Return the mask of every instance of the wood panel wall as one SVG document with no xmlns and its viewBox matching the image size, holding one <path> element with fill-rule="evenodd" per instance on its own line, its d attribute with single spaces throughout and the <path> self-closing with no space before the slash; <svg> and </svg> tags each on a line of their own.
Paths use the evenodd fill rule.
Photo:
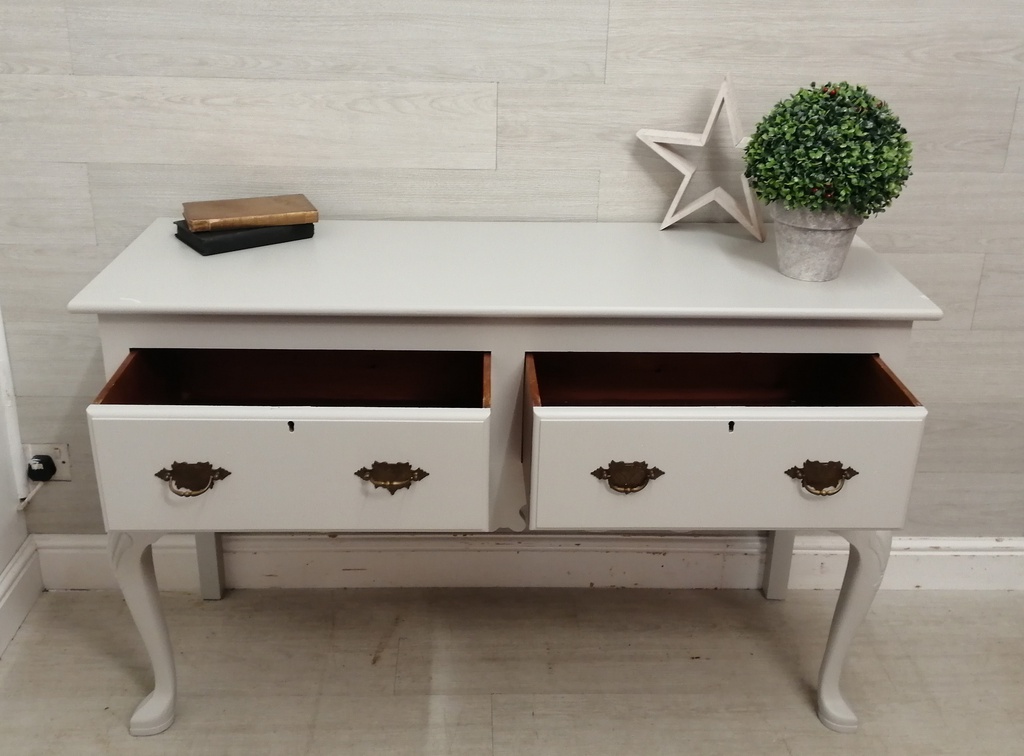
<svg viewBox="0 0 1024 756">
<path fill-rule="evenodd" d="M 75 480 L 46 486 L 28 511 L 34 532 L 89 533 L 103 530 L 83 410 L 103 381 L 95 323 L 65 312 L 66 302 L 156 215 L 176 215 L 185 199 L 305 192 L 328 218 L 411 218 L 659 221 L 678 179 L 633 136 L 640 127 L 699 130 L 722 77 L 731 72 L 747 130 L 777 100 L 811 81 L 848 79 L 891 102 L 915 141 L 915 175 L 895 206 L 861 233 L 946 310 L 945 320 L 916 329 L 913 363 L 906 379 L 932 411 L 914 492 L 909 534 L 1024 535 L 1024 103 L 1024 5 L 1018 0 L 867 0 L 842 6 L 805 0 L 516 0 L 259 0 L 134 0 L 0 0 L 0 289 L 25 441 L 70 441 Z M 704 154 L 695 187 L 734 180 L 740 157 L 720 142 Z M 709 209 L 693 220 L 722 220 Z"/>
</svg>

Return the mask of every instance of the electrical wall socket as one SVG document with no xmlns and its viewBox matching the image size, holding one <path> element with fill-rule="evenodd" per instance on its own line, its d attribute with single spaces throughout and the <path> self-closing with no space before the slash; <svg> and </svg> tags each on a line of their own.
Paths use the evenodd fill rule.
<svg viewBox="0 0 1024 756">
<path fill-rule="evenodd" d="M 56 466 L 56 472 L 51 481 L 71 481 L 71 464 L 68 444 L 23 444 L 25 454 L 26 466 L 29 459 L 37 455 L 49 455 L 53 460 Z"/>
</svg>

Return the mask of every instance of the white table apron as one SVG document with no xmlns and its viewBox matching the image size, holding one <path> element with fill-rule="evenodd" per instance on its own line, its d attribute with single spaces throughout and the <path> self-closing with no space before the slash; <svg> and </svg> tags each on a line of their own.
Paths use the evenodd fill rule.
<svg viewBox="0 0 1024 756">
<path fill-rule="evenodd" d="M 662 234 L 645 224 L 566 224 L 321 222 L 313 240 L 202 259 L 170 237 L 171 219 L 157 221 L 70 303 L 71 311 L 98 314 L 105 370 L 109 379 L 134 349 L 482 352 L 490 354 L 489 436 L 485 530 L 532 530 L 521 449 L 524 438 L 523 363 L 528 353 L 696 353 L 879 354 L 896 374 L 904 366 L 913 320 L 939 318 L 939 310 L 874 253 L 858 243 L 842 279 L 828 284 L 794 283 L 774 272 L 770 247 L 743 240 L 729 227 L 696 227 Z M 165 532 L 197 532 L 204 595 L 220 596 L 222 578 L 214 531 L 132 525 L 126 529 L 103 501 L 116 575 L 154 666 L 155 688 L 131 717 L 130 731 L 138 736 L 159 733 L 173 722 L 175 685 L 172 649 L 160 607 L 152 564 L 151 544 Z M 858 721 L 839 691 L 839 676 L 854 633 L 868 611 L 883 574 L 891 540 L 890 528 L 900 526 L 907 496 L 901 492 L 890 505 L 891 516 L 834 529 L 851 543 L 851 556 L 821 670 L 818 717 L 832 730 L 853 731 Z M 796 524 L 780 527 L 766 514 L 751 518 L 752 527 L 771 531 L 762 587 L 770 599 L 784 596 Z M 104 492 L 102 455 L 97 455 L 97 472 Z M 231 530 L 251 530 L 240 520 Z"/>
</svg>

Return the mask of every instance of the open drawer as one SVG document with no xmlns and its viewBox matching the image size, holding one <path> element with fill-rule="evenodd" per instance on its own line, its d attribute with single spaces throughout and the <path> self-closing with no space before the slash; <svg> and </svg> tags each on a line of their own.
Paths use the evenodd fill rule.
<svg viewBox="0 0 1024 756">
<path fill-rule="evenodd" d="M 875 354 L 637 354 L 539 353 L 526 356 L 525 454 L 530 500 L 530 525 L 537 529 L 698 529 L 899 528 L 904 522 L 926 411 Z"/>
<path fill-rule="evenodd" d="M 132 351 L 87 411 L 105 521 L 108 530 L 251 531 L 265 530 L 486 531 L 490 529 L 488 500 L 490 357 L 486 352 L 141 349 Z"/>
</svg>

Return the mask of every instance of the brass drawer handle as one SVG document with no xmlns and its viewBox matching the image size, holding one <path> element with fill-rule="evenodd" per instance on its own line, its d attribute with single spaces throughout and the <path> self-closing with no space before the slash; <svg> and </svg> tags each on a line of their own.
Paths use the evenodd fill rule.
<svg viewBox="0 0 1024 756">
<path fill-rule="evenodd" d="M 232 473 L 223 468 L 214 468 L 210 462 L 189 463 L 185 462 L 173 462 L 170 469 L 165 468 L 154 474 L 161 479 L 167 481 L 169 489 L 174 495 L 182 497 L 194 497 L 203 494 L 214 486 L 215 481 L 224 479 Z"/>
<path fill-rule="evenodd" d="M 374 461 L 369 469 L 364 467 L 355 472 L 356 476 L 373 484 L 374 488 L 386 488 L 392 496 L 397 490 L 411 487 L 412 483 L 421 480 L 430 474 L 419 468 L 413 469 L 409 462 L 394 463 Z"/>
<path fill-rule="evenodd" d="M 607 480 L 610 488 L 625 495 L 643 490 L 650 481 L 662 476 L 664 472 L 656 467 L 649 467 L 645 461 L 624 462 L 620 461 L 610 461 L 607 468 L 600 467 L 590 473 L 600 480 Z"/>
<path fill-rule="evenodd" d="M 850 467 L 844 467 L 842 462 L 838 461 L 825 462 L 806 460 L 801 467 L 793 467 L 785 471 L 785 474 L 801 482 L 803 488 L 810 493 L 817 496 L 830 496 L 836 494 L 843 488 L 845 481 L 860 473 Z"/>
</svg>

